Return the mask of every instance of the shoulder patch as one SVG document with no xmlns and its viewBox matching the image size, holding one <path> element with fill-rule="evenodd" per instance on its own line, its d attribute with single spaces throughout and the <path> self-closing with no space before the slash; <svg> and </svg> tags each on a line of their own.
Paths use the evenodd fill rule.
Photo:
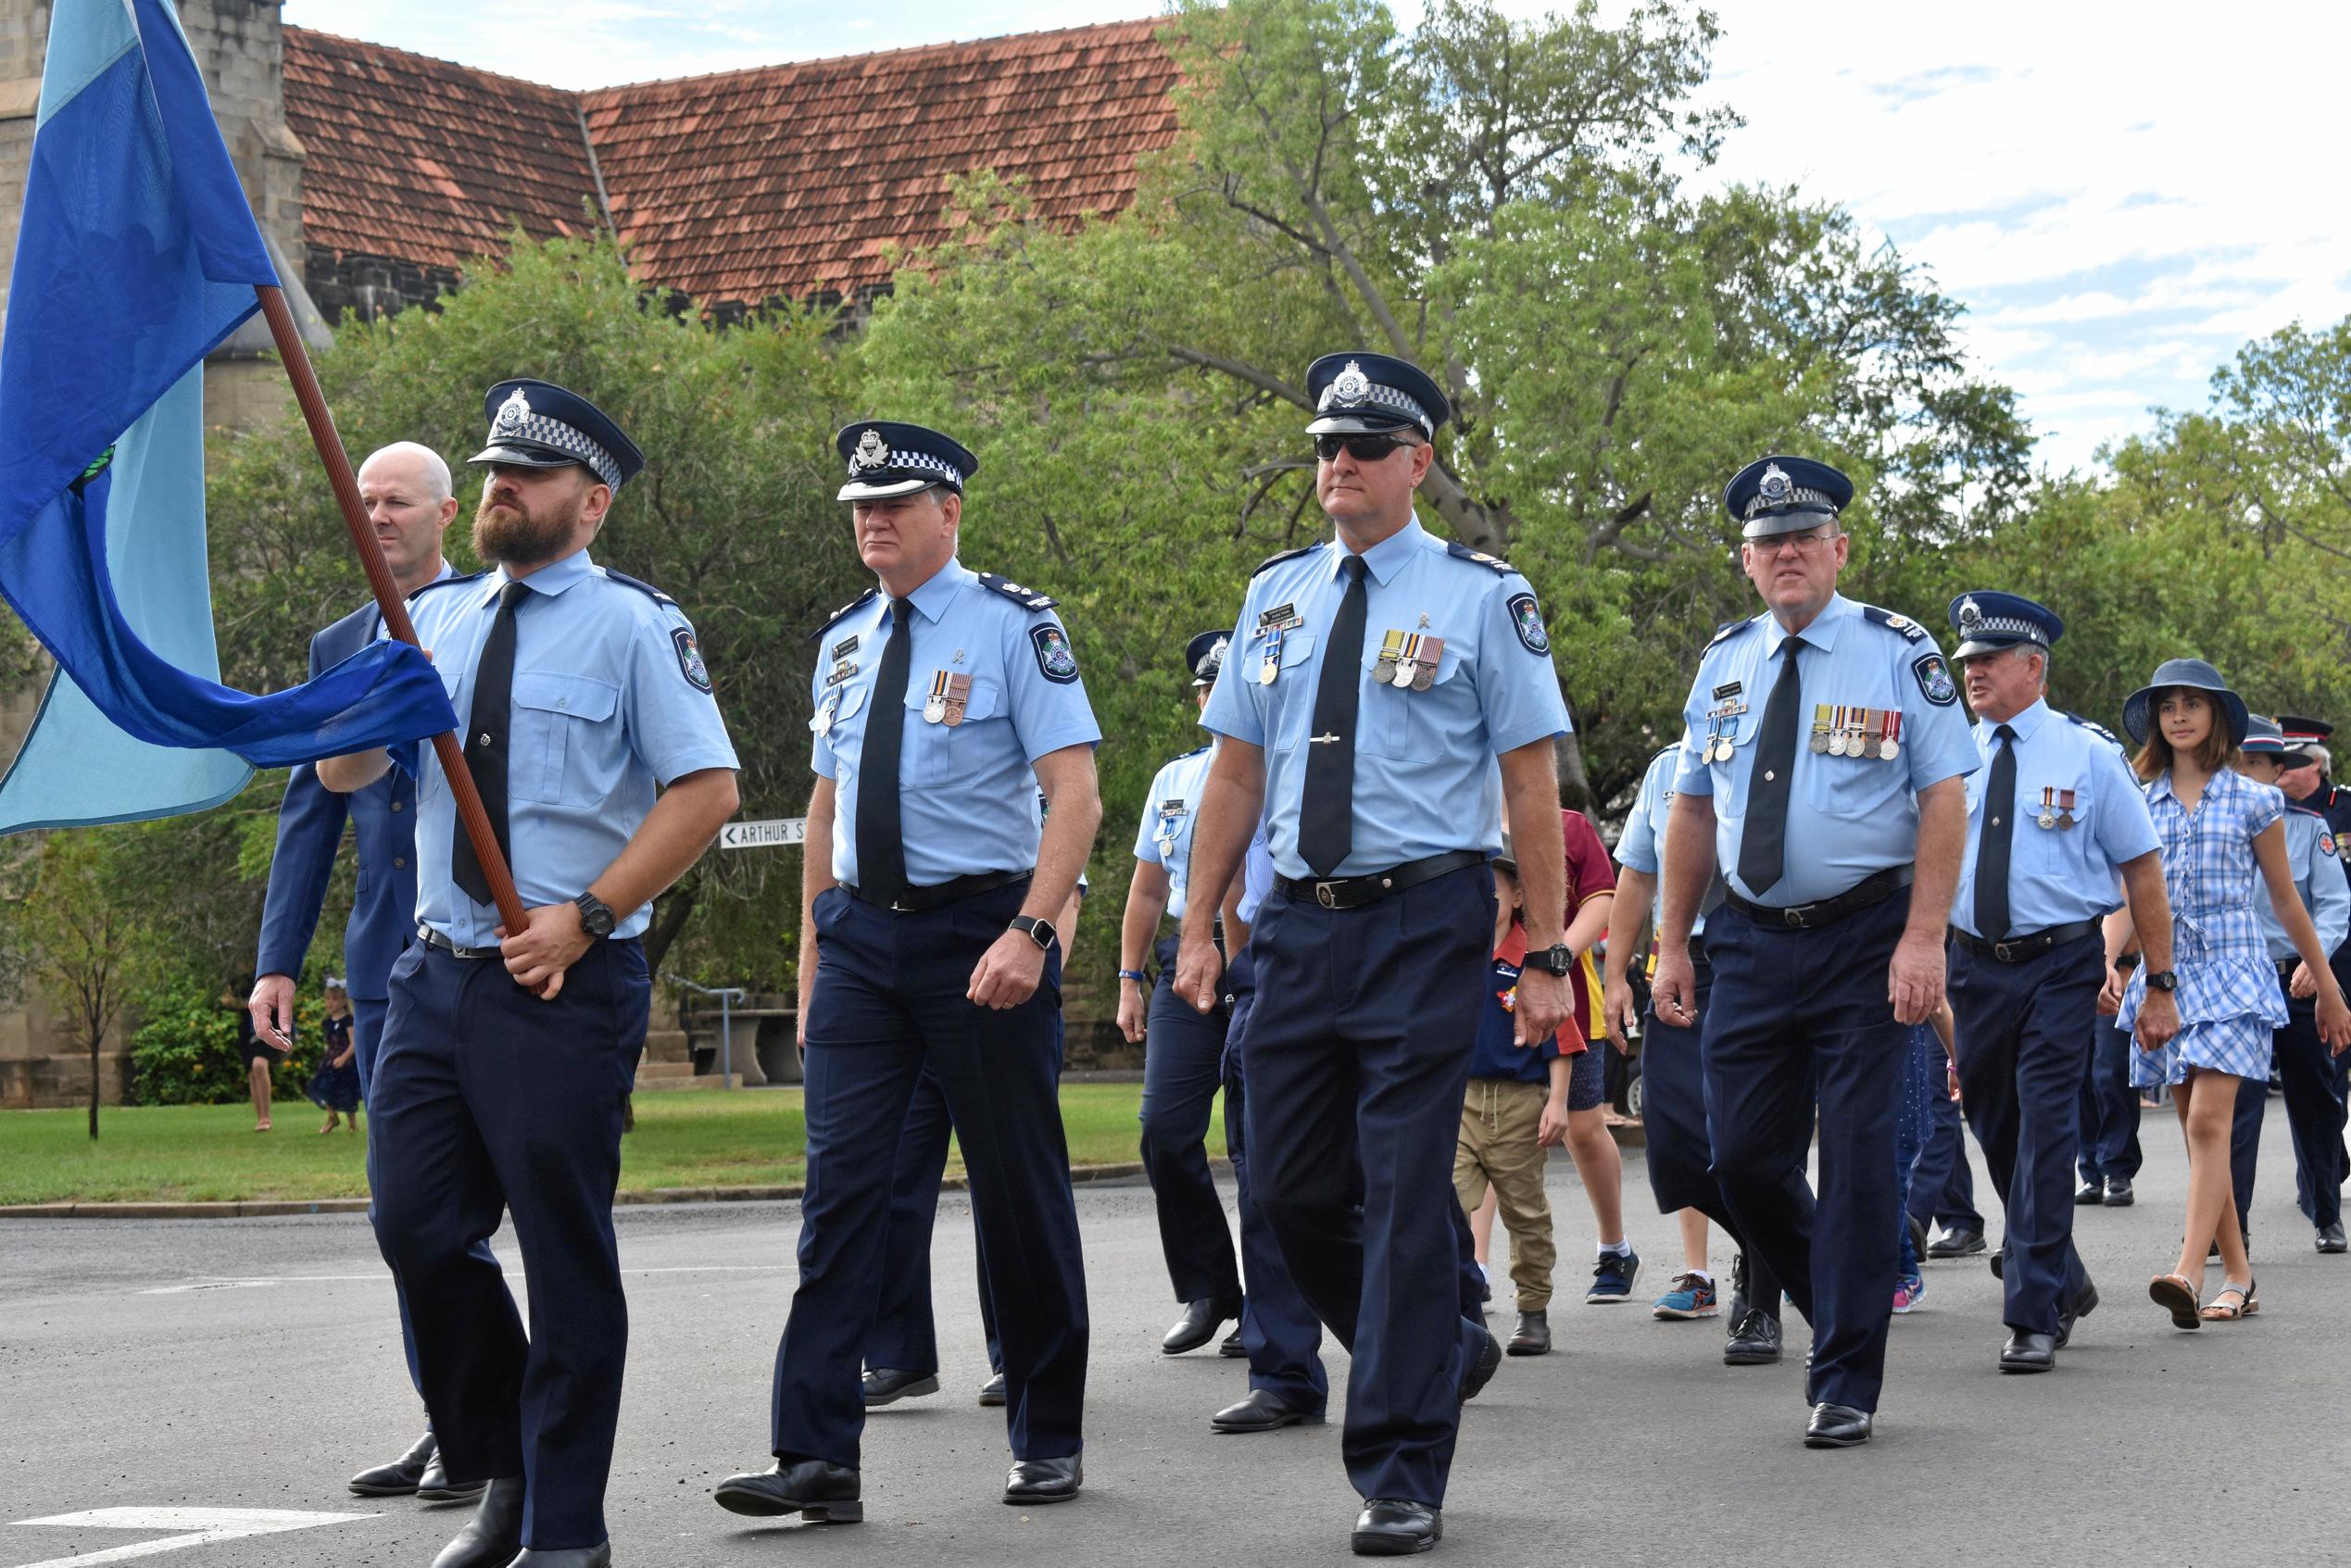
<svg viewBox="0 0 2351 1568">
<path fill-rule="evenodd" d="M 1448 541 L 1446 546 L 1447 554 L 1454 558 L 1470 561 L 1486 567 L 1502 576 L 1516 571 L 1508 561 L 1486 553 L 1475 550 L 1457 541 Z"/>
<path fill-rule="evenodd" d="M 1707 650 L 1727 640 L 1755 622 L 1754 618 L 1741 618 L 1726 622 L 1717 628 L 1706 646 Z"/>
<path fill-rule="evenodd" d="M 1863 604 L 1858 607 L 1867 620 L 1901 633 L 1908 641 L 1913 643 L 1930 640 L 1928 630 L 1912 619 L 1874 606 Z"/>
<path fill-rule="evenodd" d="M 683 676 L 690 685 L 706 694 L 712 692 L 712 685 L 705 662 L 700 655 L 695 633 L 689 626 L 675 626 L 671 629 L 671 636 Z"/>
<path fill-rule="evenodd" d="M 1276 564 L 1303 556 L 1322 547 L 1322 542 L 1278 553 L 1265 558 L 1251 572 L 1252 578 Z"/>
<path fill-rule="evenodd" d="M 669 608 L 676 608 L 676 601 L 653 585 L 607 567 L 603 569 L 605 576 L 610 581 L 636 590 L 651 597 L 657 604 Z"/>
<path fill-rule="evenodd" d="M 1050 596 L 1026 588 L 999 575 L 981 572 L 977 578 L 981 585 L 1012 599 L 1032 612 L 1053 608 L 1059 601 Z"/>
<path fill-rule="evenodd" d="M 879 593 L 878 587 L 870 587 L 861 596 L 829 614 L 805 639 L 811 643 L 819 642 L 832 626 L 850 613 L 877 596 Z"/>
<path fill-rule="evenodd" d="M 1040 670 L 1047 680 L 1058 684 L 1071 684 L 1077 680 L 1080 671 L 1064 631 L 1059 624 L 1048 621 L 1030 627 L 1029 635 Z"/>
<path fill-rule="evenodd" d="M 477 582 L 488 574 L 484 571 L 449 576 L 423 584 L 407 596 L 408 602 L 413 603 L 422 596 L 436 589 Z"/>
<path fill-rule="evenodd" d="M 1941 651 L 1929 651 L 1912 661 L 1911 669 L 1923 696 L 1930 704 L 1947 708 L 1956 700 L 1957 688 Z"/>
<path fill-rule="evenodd" d="M 1516 635 L 1529 652 L 1540 656 L 1548 654 L 1551 646 L 1535 596 L 1530 592 L 1522 592 L 1509 596 L 1507 606 Z"/>
</svg>

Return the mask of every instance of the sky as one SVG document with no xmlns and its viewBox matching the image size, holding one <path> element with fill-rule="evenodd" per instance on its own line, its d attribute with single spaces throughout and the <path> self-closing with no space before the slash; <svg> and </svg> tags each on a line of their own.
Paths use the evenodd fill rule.
<svg viewBox="0 0 2351 1568">
<path fill-rule="evenodd" d="M 1707 94 L 1746 117 L 1710 179 L 1786 184 L 1842 206 L 1968 308 L 1962 336 L 1980 373 L 2016 387 L 2049 468 L 2089 468 L 2100 445 L 2153 426 L 2153 409 L 2201 408 L 2213 372 L 2244 345 L 2298 320 L 2316 328 L 2351 315 L 2351 210 L 2336 109 L 2351 44 L 2351 5 L 2250 0 L 2219 7 L 2157 0 L 2125 8 L 2069 0 L 1981 0 L 1962 9 L 1858 0 L 1715 0 L 1724 31 Z M 286 0 L 284 19 L 563 87 L 580 88 L 1154 14 L 1153 0 L 906 0 L 884 9 L 768 0 Z M 1540 14 L 1534 0 L 1500 0 L 1515 15 Z"/>
</svg>

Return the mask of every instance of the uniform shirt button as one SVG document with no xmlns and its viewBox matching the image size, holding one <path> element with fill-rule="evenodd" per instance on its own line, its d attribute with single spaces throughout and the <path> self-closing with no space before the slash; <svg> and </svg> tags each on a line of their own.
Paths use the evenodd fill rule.
<svg viewBox="0 0 2351 1568">
<path fill-rule="evenodd" d="M 404 809 L 404 803 L 396 799 L 391 803 L 390 809 L 395 812 L 401 812 Z"/>
<path fill-rule="evenodd" d="M 404 869 L 407 864 L 405 857 L 396 857 L 393 863 L 396 869 Z"/>
</svg>

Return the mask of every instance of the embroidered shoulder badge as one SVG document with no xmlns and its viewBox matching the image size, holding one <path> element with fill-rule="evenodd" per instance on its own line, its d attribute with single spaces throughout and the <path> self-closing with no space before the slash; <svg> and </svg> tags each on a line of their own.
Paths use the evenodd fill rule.
<svg viewBox="0 0 2351 1568">
<path fill-rule="evenodd" d="M 1540 656 L 1548 654 L 1551 646 L 1535 596 L 1530 593 L 1520 593 L 1510 597 L 1507 603 L 1515 629 L 1520 641 L 1530 652 Z"/>
<path fill-rule="evenodd" d="M 1031 628 L 1029 633 L 1040 670 L 1046 679 L 1056 684 L 1071 684 L 1077 680 L 1079 671 L 1074 652 L 1062 627 L 1049 621 Z"/>
<path fill-rule="evenodd" d="M 1930 634 L 1924 627 L 1911 619 L 1880 608 L 1865 604 L 1860 607 L 1866 619 L 1897 633 L 1912 643 L 1930 639 Z"/>
<path fill-rule="evenodd" d="M 706 694 L 712 692 L 712 684 L 705 663 L 699 652 L 696 635 L 690 627 L 679 626 L 672 629 L 671 635 L 684 678 L 695 688 Z"/>
<path fill-rule="evenodd" d="M 1934 706 L 1946 707 L 1955 702 L 1957 693 L 1955 684 L 1941 652 L 1930 652 L 1914 660 L 1911 669 L 1924 697 Z"/>
</svg>

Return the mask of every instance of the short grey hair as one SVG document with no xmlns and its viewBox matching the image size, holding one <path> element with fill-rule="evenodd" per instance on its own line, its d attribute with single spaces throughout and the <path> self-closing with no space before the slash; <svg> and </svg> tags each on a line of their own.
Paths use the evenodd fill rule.
<svg viewBox="0 0 2351 1568">
<path fill-rule="evenodd" d="M 2332 756 L 2326 746 L 2315 743 L 2300 745 L 2288 754 L 2286 764 L 2289 768 L 2301 766 L 2314 761 L 2323 773 L 2332 774 Z"/>
<path fill-rule="evenodd" d="M 443 457 L 433 448 L 413 441 L 400 441 L 383 446 L 371 453 L 360 466 L 362 470 L 381 458 L 406 458 L 414 460 L 421 471 L 423 483 L 429 493 L 428 498 L 436 503 L 448 499 L 454 493 L 451 471 Z"/>
</svg>

